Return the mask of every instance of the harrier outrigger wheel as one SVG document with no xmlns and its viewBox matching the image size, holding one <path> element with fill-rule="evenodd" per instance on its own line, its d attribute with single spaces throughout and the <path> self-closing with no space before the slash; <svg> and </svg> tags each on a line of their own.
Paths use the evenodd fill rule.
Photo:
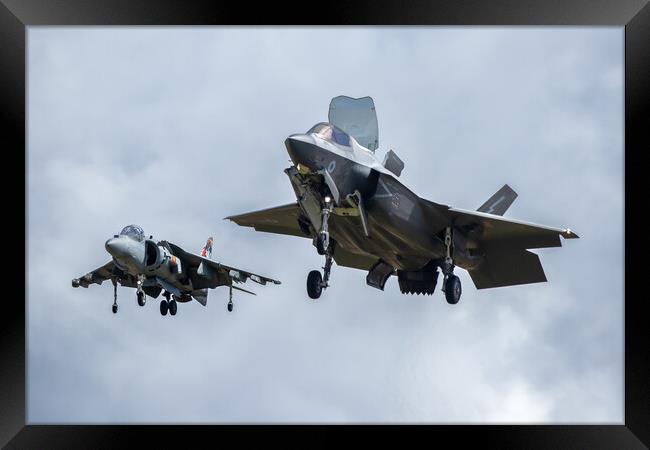
<svg viewBox="0 0 650 450">
<path fill-rule="evenodd" d="M 230 285 L 229 294 L 229 301 L 227 305 L 227 310 L 232 313 L 234 306 L 232 299 L 232 285 Z"/>
<path fill-rule="evenodd" d="M 112 311 L 115 315 L 116 314 L 118 310 L 117 299 L 117 283 L 115 279 L 113 279 L 114 291 L 114 302 L 112 306 Z"/>
</svg>

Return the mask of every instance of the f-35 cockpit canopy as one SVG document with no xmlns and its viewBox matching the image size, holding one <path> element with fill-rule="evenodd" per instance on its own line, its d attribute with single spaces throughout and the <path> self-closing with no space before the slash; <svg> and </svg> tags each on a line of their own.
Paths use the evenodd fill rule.
<svg viewBox="0 0 650 450">
<path fill-rule="evenodd" d="M 124 227 L 120 233 L 121 236 L 127 236 L 139 242 L 144 241 L 144 233 L 141 227 L 137 225 L 131 224 Z"/>
<path fill-rule="evenodd" d="M 328 122 L 342 130 L 350 136 L 354 138 L 355 142 L 373 152 L 378 148 L 378 124 L 374 102 L 371 97 L 353 98 L 345 96 L 339 96 L 332 99 L 329 107 Z"/>
<path fill-rule="evenodd" d="M 329 123 L 322 122 L 315 125 L 308 130 L 306 134 L 314 134 L 319 137 L 325 140 L 344 146 L 350 146 L 350 136 L 342 130 L 335 126 Z"/>
</svg>

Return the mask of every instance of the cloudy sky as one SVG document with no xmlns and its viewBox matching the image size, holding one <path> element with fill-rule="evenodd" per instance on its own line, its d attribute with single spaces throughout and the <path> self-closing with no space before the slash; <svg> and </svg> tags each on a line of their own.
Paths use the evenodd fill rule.
<svg viewBox="0 0 650 450">
<path fill-rule="evenodd" d="M 79 28 L 28 28 L 28 422 L 33 423 L 264 422 L 623 423 L 623 28 L 406 28 Z M 506 182 L 520 194 L 506 216 L 575 230 L 582 239 L 564 242 L 564 248 L 538 250 L 549 283 L 476 291 L 466 271 L 458 270 L 464 293 L 459 305 L 448 306 L 441 291 L 430 297 L 401 295 L 393 277 L 384 292 L 365 286 L 365 272 L 333 266 L 331 286 L 317 302 L 307 299 L 305 275 L 324 263 L 309 240 L 254 232 L 223 220 L 224 216 L 291 202 L 296 198 L 283 171 L 289 164 L 283 139 L 326 119 L 329 100 L 339 94 L 374 97 L 380 126 L 380 158 L 391 148 L 406 162 L 401 180 L 426 199 L 473 210 Z M 282 286 L 252 286 L 258 297 L 236 293 L 234 314 L 226 312 L 227 288 L 211 290 L 206 308 L 195 302 L 180 305 L 177 317 L 162 317 L 153 298 L 140 309 L 133 290 L 119 288 L 119 314 L 111 314 L 112 284 L 73 290 L 69 281 L 109 261 L 102 243 L 130 222 L 141 225 L 147 233 L 197 252 L 210 234 L 215 236 L 215 260 L 282 279 Z"/>
</svg>

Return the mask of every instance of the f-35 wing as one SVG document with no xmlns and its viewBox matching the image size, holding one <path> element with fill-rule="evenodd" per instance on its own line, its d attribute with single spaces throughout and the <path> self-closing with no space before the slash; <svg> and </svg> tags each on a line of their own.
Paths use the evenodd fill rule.
<svg viewBox="0 0 650 450">
<path fill-rule="evenodd" d="M 451 217 L 453 225 L 478 242 L 480 246 L 487 248 L 497 246 L 501 249 L 505 247 L 522 249 L 556 247 L 561 247 L 560 235 L 566 239 L 572 239 L 580 237 L 569 229 L 555 228 L 517 220 L 509 219 L 499 216 L 476 211 L 469 211 L 450 207 L 446 212 Z"/>
<path fill-rule="evenodd" d="M 300 215 L 300 209 L 297 203 L 293 203 L 285 205 L 228 217 L 224 218 L 234 222 L 241 226 L 253 227 L 257 231 L 311 238 L 309 234 L 304 232 L 301 228 L 299 223 Z"/>
<path fill-rule="evenodd" d="M 72 280 L 72 286 L 76 288 L 80 286 L 86 288 L 91 284 L 96 284 L 101 285 L 106 280 L 116 277 L 124 287 L 135 287 L 135 282 L 130 275 L 122 273 L 119 269 L 115 267 L 114 263 L 112 260 L 104 265 L 78 278 Z"/>
<path fill-rule="evenodd" d="M 243 283 L 250 279 L 258 284 L 265 285 L 269 282 L 276 284 L 282 284 L 277 280 L 240 269 L 225 265 L 204 257 L 187 252 L 178 246 L 169 242 L 164 241 L 160 243 L 166 244 L 175 256 L 181 259 L 181 261 L 189 266 L 194 268 L 200 272 L 204 270 L 204 275 L 208 275 L 208 272 L 212 270 L 228 277 L 234 282 Z"/>
</svg>

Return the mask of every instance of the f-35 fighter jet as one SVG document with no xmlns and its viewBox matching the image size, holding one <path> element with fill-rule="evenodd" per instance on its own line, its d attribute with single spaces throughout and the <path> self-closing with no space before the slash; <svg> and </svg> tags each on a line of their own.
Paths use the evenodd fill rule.
<svg viewBox="0 0 650 450">
<path fill-rule="evenodd" d="M 280 285 L 280 281 L 221 264 L 208 258 L 189 253 L 176 245 L 165 241 L 154 241 L 151 236 L 147 240 L 141 227 L 135 225 L 128 225 L 119 234 L 106 241 L 105 247 L 113 259 L 103 266 L 79 278 L 72 280 L 72 286 L 86 288 L 91 284 L 99 284 L 110 279 L 114 287 L 114 302 L 112 308 L 113 313 L 117 313 L 117 285 L 135 288 L 137 301 L 140 306 L 145 306 L 146 296 L 157 298 L 162 292 L 164 298 L 160 304 L 160 311 L 163 316 L 169 312 L 172 316 L 177 314 L 177 302 L 182 303 L 188 302 L 193 298 L 205 307 L 207 305 L 208 289 L 224 286 L 229 286 L 228 312 L 233 310 L 232 293 L 233 288 L 253 295 L 257 295 L 233 284 L 242 283 L 249 279 L 264 286 L 268 282 Z"/>
<path fill-rule="evenodd" d="M 527 249 L 561 246 L 560 236 L 566 239 L 578 238 L 570 229 L 555 228 L 502 217 L 517 195 L 507 184 L 475 211 L 451 207 L 419 197 L 399 180 L 404 164 L 391 149 L 381 163 L 375 154 L 378 144 L 378 127 L 374 101 L 369 97 L 355 99 L 339 95 L 330 102 L 328 122 L 318 123 L 304 134 L 293 134 L 284 141 L 293 165 L 286 170 L 298 201 L 283 206 L 227 217 L 239 225 L 251 227 L 258 231 L 298 236 L 312 239 L 318 253 L 325 256 L 324 274 L 312 270 L 307 277 L 307 294 L 315 300 L 328 285 L 333 259 L 339 265 L 367 271 L 366 284 L 382 290 L 390 275 L 396 275 L 401 292 L 407 294 L 433 294 L 440 271 L 444 274 L 442 289 L 449 304 L 457 304 L 461 295 L 461 282 L 454 272 L 456 266 L 468 271 L 477 289 L 491 288 L 547 281 L 539 257 Z"/>
</svg>

